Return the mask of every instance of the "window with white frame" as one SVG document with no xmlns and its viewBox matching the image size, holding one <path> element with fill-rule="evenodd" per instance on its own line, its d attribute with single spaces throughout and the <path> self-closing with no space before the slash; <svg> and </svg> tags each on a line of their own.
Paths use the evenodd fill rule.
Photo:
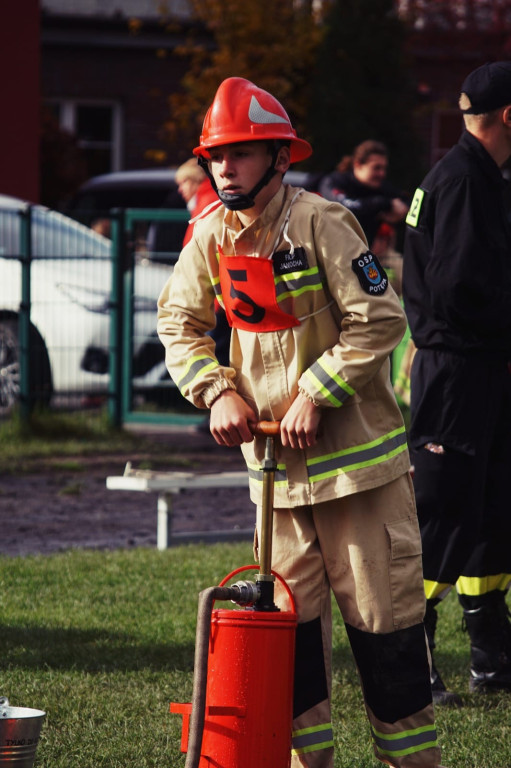
<svg viewBox="0 0 511 768">
<path fill-rule="evenodd" d="M 76 137 L 78 145 L 82 151 L 87 163 L 88 175 L 92 176 L 121 169 L 121 107 L 116 102 L 80 100 L 59 100 L 50 102 L 48 104 L 58 121 L 61 128 L 71 133 Z"/>
</svg>

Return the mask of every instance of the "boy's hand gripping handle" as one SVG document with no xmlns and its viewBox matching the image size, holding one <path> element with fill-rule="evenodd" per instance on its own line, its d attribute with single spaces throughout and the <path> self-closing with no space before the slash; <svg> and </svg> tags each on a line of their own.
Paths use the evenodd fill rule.
<svg viewBox="0 0 511 768">
<path fill-rule="evenodd" d="M 254 435 L 277 436 L 280 434 L 280 421 L 267 421 L 263 420 L 251 425 L 251 429 Z"/>
</svg>

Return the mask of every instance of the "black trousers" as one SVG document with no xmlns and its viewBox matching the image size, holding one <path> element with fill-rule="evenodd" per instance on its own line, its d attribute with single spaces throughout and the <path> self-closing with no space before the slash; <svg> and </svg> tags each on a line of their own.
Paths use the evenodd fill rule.
<svg viewBox="0 0 511 768">
<path fill-rule="evenodd" d="M 468 358 L 438 350 L 418 350 L 412 367 L 410 441 L 412 462 L 415 468 L 414 483 L 423 550 L 423 564 L 427 598 L 442 595 L 443 586 L 458 584 L 458 592 L 479 595 L 508 586 L 511 578 L 511 376 L 506 363 Z M 428 442 L 443 446 L 443 451 L 434 453 L 424 447 Z"/>
</svg>

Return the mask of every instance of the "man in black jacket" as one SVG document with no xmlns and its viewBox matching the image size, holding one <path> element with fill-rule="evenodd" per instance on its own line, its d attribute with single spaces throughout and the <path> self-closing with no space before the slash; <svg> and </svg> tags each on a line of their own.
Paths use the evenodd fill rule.
<svg viewBox="0 0 511 768">
<path fill-rule="evenodd" d="M 471 643 L 470 691 L 480 691 L 495 688 L 511 690 L 511 629 L 505 595 L 511 583 L 511 519 L 508 484 L 511 473 L 511 302 L 511 209 L 508 185 L 500 169 L 511 155 L 511 62 L 494 62 L 478 68 L 465 79 L 459 102 L 466 128 L 457 144 L 433 168 L 416 191 L 407 219 L 403 283 L 405 306 L 417 352 L 412 371 L 410 441 L 415 472 L 414 479 L 423 546 L 423 563 L 427 602 L 426 627 L 431 648 L 435 647 L 436 606 L 455 584 Z M 460 697 L 446 689 L 434 665 L 432 683 L 435 702 L 461 704 Z"/>
</svg>

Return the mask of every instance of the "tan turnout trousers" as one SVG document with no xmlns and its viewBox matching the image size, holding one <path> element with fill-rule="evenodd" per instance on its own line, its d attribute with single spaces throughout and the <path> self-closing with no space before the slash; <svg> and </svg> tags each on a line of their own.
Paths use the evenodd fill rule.
<svg viewBox="0 0 511 768">
<path fill-rule="evenodd" d="M 292 767 L 333 768 L 333 739 L 330 708 L 331 684 L 331 588 L 346 625 L 361 678 L 375 755 L 381 760 L 399 768 L 435 768 L 440 762 L 429 684 L 429 657 L 422 623 L 425 607 L 422 573 L 421 544 L 410 477 L 407 473 L 389 484 L 316 505 L 274 510 L 272 568 L 282 576 L 292 591 L 298 611 L 297 656 L 295 675 L 295 716 L 293 727 Z M 405 680 L 400 669 L 409 651 L 411 655 Z M 276 602 L 284 600 L 277 581 Z M 258 508 L 257 522 L 259 530 L 262 511 Z M 396 700 L 394 708 L 388 701 L 393 694 Z M 383 683 L 372 685 L 383 673 Z M 385 694 L 385 679 L 391 695 Z M 421 662 L 416 664 L 417 652 Z"/>
</svg>

